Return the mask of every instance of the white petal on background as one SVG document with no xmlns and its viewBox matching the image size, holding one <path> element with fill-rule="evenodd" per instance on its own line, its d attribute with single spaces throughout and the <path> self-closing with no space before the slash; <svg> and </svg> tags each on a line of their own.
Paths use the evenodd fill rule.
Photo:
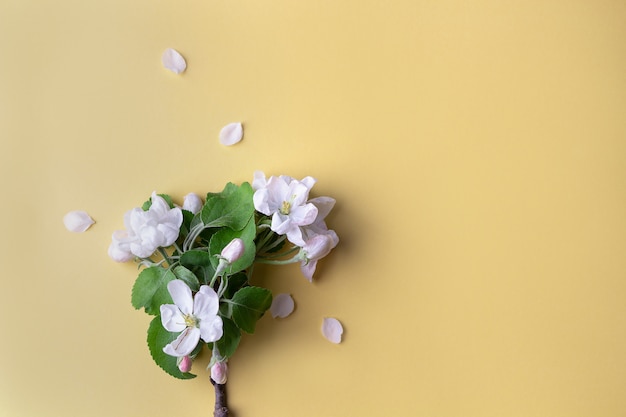
<svg viewBox="0 0 626 417">
<path fill-rule="evenodd" d="M 290 294 L 282 293 L 274 296 L 270 310 L 271 314 L 273 318 L 279 317 L 280 318 L 284 318 L 288 316 L 293 312 L 295 304 L 293 299 Z"/>
<path fill-rule="evenodd" d="M 219 137 L 221 143 L 226 146 L 231 146 L 237 143 L 242 140 L 243 134 L 242 124 L 238 122 L 234 122 L 236 123 L 231 123 L 222 128 L 220 132 Z"/>
<path fill-rule="evenodd" d="M 78 210 L 68 212 L 64 217 L 63 220 L 65 226 L 69 231 L 78 233 L 86 231 L 95 221 L 84 211 Z"/>
<path fill-rule="evenodd" d="M 324 318 L 321 331 L 325 338 L 331 342 L 337 344 L 341 342 L 341 338 L 343 333 L 343 328 L 341 324 L 337 319 L 333 318 Z"/>
<path fill-rule="evenodd" d="M 168 48 L 163 52 L 162 57 L 162 62 L 164 67 L 169 70 L 177 74 L 179 74 L 185 71 L 187 66 L 186 62 L 183 56 L 177 51 L 171 48 Z"/>
</svg>

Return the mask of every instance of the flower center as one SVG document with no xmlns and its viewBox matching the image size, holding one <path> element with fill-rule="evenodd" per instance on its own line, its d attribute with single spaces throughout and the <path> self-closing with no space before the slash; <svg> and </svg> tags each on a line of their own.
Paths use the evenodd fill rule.
<svg viewBox="0 0 626 417">
<path fill-rule="evenodd" d="M 194 316 L 190 314 L 191 315 L 185 315 L 184 317 L 185 325 L 188 327 L 197 327 L 198 321 Z"/>
<path fill-rule="evenodd" d="M 291 207 L 291 203 L 288 201 L 283 201 L 280 209 L 280 213 L 284 215 L 289 215 Z"/>
</svg>

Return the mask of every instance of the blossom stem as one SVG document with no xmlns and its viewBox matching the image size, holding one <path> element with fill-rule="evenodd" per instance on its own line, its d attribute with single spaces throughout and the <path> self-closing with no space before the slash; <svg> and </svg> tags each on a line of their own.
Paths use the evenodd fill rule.
<svg viewBox="0 0 626 417">
<path fill-rule="evenodd" d="M 256 262 L 261 263 L 275 265 L 285 265 L 293 263 L 298 262 L 301 260 L 299 256 L 295 256 L 286 260 L 278 260 L 262 259 L 257 259 Z"/>
<path fill-rule="evenodd" d="M 229 411 L 227 406 L 226 395 L 226 384 L 218 384 L 212 379 L 210 379 L 214 387 L 215 391 L 215 400 L 214 417 L 229 417 Z"/>
<path fill-rule="evenodd" d="M 183 254 L 183 252 L 177 243 L 175 241 L 174 246 L 178 254 L 181 255 Z"/>
<path fill-rule="evenodd" d="M 158 250 L 159 252 L 167 263 L 168 265 L 168 267 L 171 263 L 171 261 L 166 251 L 161 247 L 159 247 Z"/>
<path fill-rule="evenodd" d="M 265 229 L 264 234 L 260 240 L 257 244 L 257 246 L 259 249 L 259 251 L 265 249 L 265 246 L 272 236 L 272 231 L 269 228 Z"/>
<path fill-rule="evenodd" d="M 266 253 L 268 252 L 279 245 L 284 241 L 286 237 L 283 235 L 270 244 L 261 248 L 262 252 Z M 265 241 L 264 244 L 266 243 Z"/>
<path fill-rule="evenodd" d="M 291 254 L 295 252 L 298 252 L 302 249 L 299 247 L 292 247 L 292 248 L 288 250 L 283 252 L 275 253 L 264 254 L 264 256 L 259 256 L 259 259 L 263 259 L 270 260 L 272 259 L 284 257 Z"/>
</svg>

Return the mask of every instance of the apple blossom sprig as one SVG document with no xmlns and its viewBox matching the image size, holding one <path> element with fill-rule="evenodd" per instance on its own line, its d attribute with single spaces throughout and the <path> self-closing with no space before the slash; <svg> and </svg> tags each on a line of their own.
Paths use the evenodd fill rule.
<svg viewBox="0 0 626 417">
<path fill-rule="evenodd" d="M 326 218 L 336 201 L 329 197 L 308 198 L 316 179 L 309 177 L 299 180 L 284 175 L 267 178 L 262 172 L 255 172 L 252 184 L 246 182 L 238 186 L 229 182 L 220 193 L 208 193 L 204 201 L 197 195 L 192 193 L 185 196 L 182 206 L 177 206 L 168 195 L 154 193 L 142 206 L 129 210 L 124 217 L 125 229 L 114 231 L 108 253 L 113 260 L 119 262 L 137 261 L 141 269 L 132 290 L 130 303 L 153 317 L 147 333 L 148 348 L 156 364 L 169 374 L 182 380 L 196 377 L 191 372 L 193 361 L 204 347 L 212 353 L 209 365 L 211 381 L 215 388 L 216 402 L 214 416 L 221 417 L 228 416 L 225 393 L 229 360 L 235 352 L 243 333 L 254 333 L 257 322 L 271 306 L 273 298 L 271 291 L 251 282 L 254 263 L 283 264 L 298 263 L 305 278 L 312 281 L 318 261 L 327 255 L 339 242 L 337 234 L 326 226 Z"/>
</svg>

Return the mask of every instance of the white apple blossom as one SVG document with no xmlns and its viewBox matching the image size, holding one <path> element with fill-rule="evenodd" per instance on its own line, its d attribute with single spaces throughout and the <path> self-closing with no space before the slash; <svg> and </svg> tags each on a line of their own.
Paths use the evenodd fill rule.
<svg viewBox="0 0 626 417">
<path fill-rule="evenodd" d="M 272 176 L 263 185 L 264 179 L 255 174 L 254 186 L 258 187 L 253 196 L 254 207 L 259 212 L 272 217 L 270 229 L 280 235 L 286 235 L 289 241 L 298 246 L 302 246 L 304 241 L 300 227 L 310 225 L 317 218 L 318 210 L 314 204 L 307 202 L 309 191 L 316 181 L 311 177 L 307 177 L 301 181 L 285 176 L 276 177 Z"/>
<path fill-rule="evenodd" d="M 184 197 L 183 204 L 182 208 L 196 215 L 203 207 L 203 203 L 201 199 L 197 194 L 193 193 L 189 193 Z"/>
<path fill-rule="evenodd" d="M 180 332 L 179 336 L 172 342 L 165 346 L 163 350 L 166 354 L 177 357 L 183 357 L 189 355 L 197 345 L 200 339 L 207 343 L 214 342 L 220 339 L 223 334 L 223 321 L 217 314 L 219 309 L 219 298 L 215 291 L 207 285 L 202 285 L 194 298 L 188 285 L 183 280 L 173 280 L 168 283 L 167 287 L 175 304 L 165 304 L 160 307 L 162 326 L 170 332 Z"/>
<path fill-rule="evenodd" d="M 126 213 L 124 219 L 126 230 L 117 231 L 113 233 L 112 240 L 108 253 L 113 260 L 120 262 L 125 262 L 136 256 L 140 258 L 148 258 L 160 247 L 167 247 L 173 244 L 178 237 L 183 218 L 181 209 L 177 207 L 171 208 L 165 199 L 153 192 L 151 198 L 151 206 L 146 212 L 141 208 L 134 208 Z"/>
<path fill-rule="evenodd" d="M 305 244 L 301 246 L 300 258 L 302 258 L 301 271 L 306 278 L 311 281 L 317 265 L 317 261 L 327 255 L 339 243 L 339 238 L 334 230 L 329 230 L 325 222 L 326 217 L 334 206 L 335 200 L 329 197 L 318 197 L 308 201 L 318 207 L 318 213 L 314 222 L 301 228 L 303 239 L 305 239 Z"/>
<path fill-rule="evenodd" d="M 311 282 L 316 268 L 318 260 L 328 255 L 333 248 L 337 245 L 339 240 L 335 232 L 330 230 L 323 234 L 318 234 L 305 242 L 300 251 L 301 263 L 301 270 L 304 276 Z"/>
</svg>

